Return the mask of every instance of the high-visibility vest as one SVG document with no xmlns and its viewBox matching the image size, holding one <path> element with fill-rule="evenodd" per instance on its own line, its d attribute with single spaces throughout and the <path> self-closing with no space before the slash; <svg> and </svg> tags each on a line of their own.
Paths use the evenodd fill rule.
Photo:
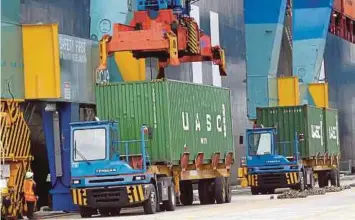
<svg viewBox="0 0 355 220">
<path fill-rule="evenodd" d="M 24 183 L 24 192 L 25 200 L 27 201 L 34 202 L 36 201 L 36 197 L 34 192 L 33 189 L 34 181 L 31 179 L 26 179 Z"/>
</svg>

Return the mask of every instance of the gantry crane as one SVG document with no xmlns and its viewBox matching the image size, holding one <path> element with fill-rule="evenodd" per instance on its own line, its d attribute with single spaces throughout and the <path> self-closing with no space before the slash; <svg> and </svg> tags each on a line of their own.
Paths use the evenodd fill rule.
<svg viewBox="0 0 355 220">
<path fill-rule="evenodd" d="M 157 78 L 165 78 L 164 68 L 170 65 L 178 66 L 181 63 L 189 62 L 208 61 L 212 61 L 214 65 L 219 65 L 220 76 L 226 76 L 226 70 L 224 50 L 219 46 L 212 46 L 210 37 L 202 32 L 193 18 L 189 16 L 191 4 L 197 0 L 139 0 L 137 3 L 137 11 L 134 12 L 133 18 L 129 25 L 114 23 L 112 36 L 108 35 L 104 35 L 99 43 L 100 55 L 100 64 L 97 71 L 107 71 L 107 58 L 116 52 L 131 51 L 136 59 L 143 58 L 158 58 L 159 72 Z"/>
</svg>

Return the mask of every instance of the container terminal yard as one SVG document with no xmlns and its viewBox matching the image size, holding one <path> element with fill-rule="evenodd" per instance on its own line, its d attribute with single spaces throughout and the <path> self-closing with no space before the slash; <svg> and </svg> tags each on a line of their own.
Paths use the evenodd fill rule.
<svg viewBox="0 0 355 220">
<path fill-rule="evenodd" d="M 79 219 L 84 218 L 117 219 L 210 219 L 214 218 L 233 219 L 354 219 L 355 187 L 355 128 L 353 124 L 355 112 L 355 45 L 355 5 L 349 0 L 134 0 L 1 0 L 1 54 L 0 159 L 1 219 Z"/>
</svg>

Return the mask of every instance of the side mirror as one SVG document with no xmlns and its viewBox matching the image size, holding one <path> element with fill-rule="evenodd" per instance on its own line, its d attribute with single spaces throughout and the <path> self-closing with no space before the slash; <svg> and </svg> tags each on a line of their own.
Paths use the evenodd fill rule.
<svg viewBox="0 0 355 220">
<path fill-rule="evenodd" d="M 243 145 L 244 136 L 239 136 L 239 144 L 242 145 Z"/>
<path fill-rule="evenodd" d="M 298 139 L 300 141 L 304 141 L 304 134 L 299 134 Z"/>
<path fill-rule="evenodd" d="M 153 138 L 153 128 L 152 127 L 148 127 L 148 139 L 152 140 Z"/>
</svg>

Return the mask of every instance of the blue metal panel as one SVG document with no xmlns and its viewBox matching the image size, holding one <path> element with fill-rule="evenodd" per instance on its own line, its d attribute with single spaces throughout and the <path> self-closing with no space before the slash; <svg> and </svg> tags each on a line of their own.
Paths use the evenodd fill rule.
<svg viewBox="0 0 355 220">
<path fill-rule="evenodd" d="M 299 78 L 301 82 L 308 83 L 317 82 L 318 80 L 320 70 L 323 57 L 326 36 L 328 31 L 328 27 L 332 8 L 333 0 L 324 0 L 312 1 L 294 0 L 293 5 L 293 74 Z"/>
<path fill-rule="evenodd" d="M 90 26 L 90 0 L 25 0 L 21 0 L 21 8 L 20 21 L 21 23 L 30 24 L 42 22 L 43 23 L 58 23 L 59 29 L 59 33 L 88 39 L 90 35 L 89 36 Z"/>
<path fill-rule="evenodd" d="M 268 76 L 272 77 L 277 76 L 277 70 L 278 66 L 285 14 L 287 0 L 260 1 L 254 0 L 245 0 L 245 25 L 246 47 L 247 75 L 247 103 L 248 119 L 256 119 L 256 107 L 265 107 L 269 106 Z"/>
<path fill-rule="evenodd" d="M 15 24 L 18 24 L 20 19 L 20 0 L 1 0 L 1 21 L 3 22 L 7 22 Z"/>
<path fill-rule="evenodd" d="M 287 0 L 270 0 L 266 1 L 256 0 L 244 0 L 245 25 L 246 24 L 273 24 L 277 23 L 282 24 L 284 23 L 284 18 Z"/>
<path fill-rule="evenodd" d="M 70 146 L 70 130 L 69 123 L 73 121 L 79 121 L 79 105 L 74 103 L 57 103 L 57 109 L 59 113 L 60 127 L 61 147 L 61 151 L 62 165 L 63 175 L 60 177 L 56 177 L 56 173 L 54 145 L 53 112 L 46 112 L 43 107 L 42 113 L 44 133 L 45 135 L 47 152 L 49 161 L 50 172 L 51 176 L 52 189 L 50 192 L 52 195 L 53 211 L 76 211 L 77 207 L 73 205 L 72 198 L 70 191 Z"/>
<path fill-rule="evenodd" d="M 355 45 L 338 37 L 328 33 L 326 48 L 325 47 L 324 59 L 325 71 L 329 87 L 329 101 L 330 107 L 339 109 L 339 129 L 341 152 L 341 160 L 352 160 L 353 165 L 355 162 L 355 128 L 354 124 L 355 118 L 355 63 Z"/>
</svg>

